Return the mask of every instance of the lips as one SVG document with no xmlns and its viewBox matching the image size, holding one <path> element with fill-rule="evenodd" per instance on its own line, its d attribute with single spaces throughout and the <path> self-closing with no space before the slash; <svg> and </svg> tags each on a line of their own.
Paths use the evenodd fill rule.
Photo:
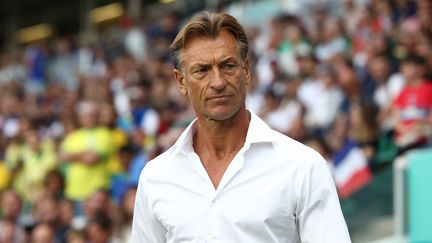
<svg viewBox="0 0 432 243">
<path fill-rule="evenodd" d="M 234 95 L 228 94 L 223 94 L 219 95 L 213 95 L 208 97 L 207 100 L 222 100 L 231 98 Z"/>
</svg>

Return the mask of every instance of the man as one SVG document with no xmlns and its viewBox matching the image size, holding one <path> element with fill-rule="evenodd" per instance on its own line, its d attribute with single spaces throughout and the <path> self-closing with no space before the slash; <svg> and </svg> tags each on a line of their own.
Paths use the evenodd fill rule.
<svg viewBox="0 0 432 243">
<path fill-rule="evenodd" d="M 250 79 L 247 54 L 248 50 L 248 41 L 243 29 L 233 17 L 225 14 L 203 13 L 193 19 L 182 28 L 171 46 L 175 74 L 181 93 L 188 96 L 197 117 L 171 148 L 147 164 L 141 175 L 135 205 L 131 242 L 222 242 L 226 243 L 315 242 L 343 243 L 351 241 L 341 212 L 333 182 L 324 160 L 320 155 L 307 147 L 271 129 L 255 115 L 245 109 L 246 88 Z"/>
<path fill-rule="evenodd" d="M 63 165 L 66 166 L 65 179 L 66 184 L 65 193 L 66 197 L 76 202 L 78 213 L 81 214 L 81 206 L 82 202 L 89 198 L 93 193 L 102 188 L 107 188 L 109 181 L 109 175 L 107 167 L 107 162 L 113 147 L 112 140 L 109 130 L 103 126 L 99 126 L 99 105 L 95 101 L 85 100 L 77 104 L 77 113 L 79 122 L 81 126 L 67 134 L 60 146 L 60 161 L 67 162 Z"/>
</svg>

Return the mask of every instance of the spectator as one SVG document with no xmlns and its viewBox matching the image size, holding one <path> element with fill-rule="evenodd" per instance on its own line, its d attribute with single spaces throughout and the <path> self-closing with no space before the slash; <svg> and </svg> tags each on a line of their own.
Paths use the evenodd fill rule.
<svg viewBox="0 0 432 243">
<path fill-rule="evenodd" d="M 117 217 L 118 212 L 115 210 L 113 210 L 114 206 L 110 200 L 110 196 L 108 191 L 103 189 L 99 189 L 94 192 L 89 199 L 86 200 L 84 206 L 84 215 L 86 219 L 87 223 L 88 223 L 96 218 L 100 212 L 107 213 L 111 220 Z"/>
<path fill-rule="evenodd" d="M 25 237 L 26 237 L 23 225 L 22 226 L 21 212 L 22 202 L 17 193 L 11 190 L 7 190 L 1 194 L 0 215 L 0 242 L 25 242 Z"/>
<path fill-rule="evenodd" d="M 4 192 L 3 192 L 1 196 L 1 211 L 0 209 L 2 219 L 5 220 L 15 223 L 19 223 L 22 204 L 22 200 L 16 192 L 12 190 L 8 190 Z"/>
<path fill-rule="evenodd" d="M 50 78 L 55 82 L 60 84 L 68 90 L 72 91 L 76 91 L 78 88 L 78 80 L 77 76 L 78 70 L 78 57 L 76 53 L 73 49 L 73 44 L 71 40 L 67 38 L 61 38 L 56 44 L 56 55 L 51 66 L 50 74 Z"/>
<path fill-rule="evenodd" d="M 99 125 L 98 115 L 100 108 L 97 103 L 90 101 L 81 101 L 77 107 L 77 114 L 81 127 L 73 131 L 66 136 L 62 142 L 61 147 L 60 160 L 67 163 L 65 171 L 65 196 L 70 199 L 76 201 L 78 207 L 77 214 L 82 211 L 80 207 L 83 201 L 87 199 L 96 191 L 101 188 L 108 188 L 109 178 L 107 167 L 107 159 L 111 150 L 112 142 L 108 128 Z"/>
<path fill-rule="evenodd" d="M 432 122 L 431 112 L 432 108 L 432 84 L 428 82 L 424 79 L 426 62 L 424 58 L 416 55 L 412 55 L 403 60 L 401 66 L 401 71 L 405 78 L 407 83 L 398 96 L 394 101 L 392 114 L 393 115 L 396 133 L 395 134 L 396 143 L 403 152 L 409 149 L 426 145 L 432 134 L 431 128 Z"/>
<path fill-rule="evenodd" d="M 31 243 L 55 243 L 54 232 L 54 231 L 51 225 L 44 223 L 40 224 L 39 224 L 32 230 L 31 239 Z"/>
<path fill-rule="evenodd" d="M 347 44 L 344 39 L 338 27 L 336 20 L 330 19 L 326 19 L 324 23 L 323 29 L 321 30 L 319 42 L 316 47 L 315 52 L 316 57 L 321 61 L 330 61 L 334 60 L 340 56 L 344 56 L 347 50 Z"/>
<path fill-rule="evenodd" d="M 43 188 L 43 181 L 47 172 L 55 167 L 57 162 L 56 157 L 56 152 L 53 144 L 51 140 L 42 141 L 36 130 L 29 130 L 24 135 L 25 142 L 20 149 L 22 164 L 22 174 L 23 180 L 19 186 L 23 186 L 21 188 L 17 188 L 24 200 L 27 200 L 33 203 L 37 201 L 42 196 Z"/>
<path fill-rule="evenodd" d="M 297 102 L 296 95 L 298 84 L 297 80 L 293 79 L 288 79 L 283 83 L 274 83 L 268 90 L 265 95 L 266 100 L 264 108 L 261 112 L 260 116 L 266 121 L 269 126 L 278 131 L 286 134 L 290 132 L 292 128 L 293 121 L 299 118 L 301 110 L 300 102 Z"/>
<path fill-rule="evenodd" d="M 348 138 L 355 142 L 362 148 L 363 152 L 370 161 L 375 153 L 375 149 L 379 133 L 377 123 L 377 111 L 376 107 L 372 104 L 358 103 L 353 103 L 350 108 L 349 116 L 348 121 L 348 125 L 350 129 L 348 133 Z"/>
<path fill-rule="evenodd" d="M 33 95 L 40 95 L 44 90 L 47 80 L 47 75 L 46 64 L 47 60 L 46 51 L 42 45 L 35 44 L 29 46 L 25 49 L 23 58 L 24 60 L 24 64 L 28 71 L 28 77 L 25 83 L 25 89 L 28 94 Z"/>
<path fill-rule="evenodd" d="M 60 228 L 59 221 L 59 204 L 54 198 L 50 197 L 44 197 L 37 201 L 34 206 L 33 210 L 33 214 L 34 226 L 36 227 L 41 224 L 45 224 L 49 226 L 53 232 L 52 233 L 53 237 L 58 233 L 57 230 L 59 226 Z M 60 239 L 60 235 L 57 237 Z"/>
<path fill-rule="evenodd" d="M 383 54 L 379 54 L 373 55 L 372 53 L 366 64 L 366 69 L 360 71 L 363 71 L 363 76 L 361 79 L 361 86 L 362 92 L 363 102 L 372 103 L 374 102 L 376 98 L 377 92 L 382 92 L 383 87 L 387 86 L 390 77 L 393 70 L 392 63 L 391 65 L 390 59 L 387 55 Z"/>
<path fill-rule="evenodd" d="M 107 73 L 107 61 L 105 57 L 105 53 L 100 46 L 90 44 L 83 41 L 78 51 L 78 71 L 81 77 L 88 78 L 102 78 L 106 77 Z"/>
<path fill-rule="evenodd" d="M 56 226 L 56 242 L 65 242 L 67 241 L 67 237 L 69 233 L 72 229 L 74 220 L 76 220 L 74 206 L 72 201 L 67 199 L 62 199 L 62 200 L 58 202 L 58 212 L 59 210 L 58 219 L 58 223 Z"/>
<path fill-rule="evenodd" d="M 356 102 L 363 102 L 366 100 L 364 94 L 365 93 L 362 88 L 361 83 L 357 74 L 356 69 L 351 61 L 346 59 L 337 63 L 336 66 L 337 79 L 340 86 L 344 92 L 344 99 L 341 106 L 341 112 L 347 114 L 349 111 L 351 103 Z"/>
<path fill-rule="evenodd" d="M 44 178 L 43 184 L 44 186 L 44 196 L 53 197 L 58 200 L 62 199 L 64 196 L 64 178 L 61 172 L 57 168 L 47 172 Z"/>
<path fill-rule="evenodd" d="M 17 223 L 7 220 L 0 220 L 0 241 L 1 243 L 20 242 L 25 242 L 25 233 L 23 229 L 17 225 Z"/>
<path fill-rule="evenodd" d="M 135 130 L 133 136 L 133 141 L 122 147 L 119 152 L 119 155 L 124 172 L 114 175 L 112 178 L 111 195 L 115 202 L 119 202 L 124 196 L 129 187 L 138 185 L 139 178 L 142 170 L 148 161 L 148 157 L 152 152 L 152 150 L 146 150 L 144 144 L 146 140 L 141 130 Z"/>
<path fill-rule="evenodd" d="M 91 219 L 86 230 L 89 238 L 89 242 L 94 243 L 108 243 L 112 242 L 112 232 L 113 228 L 112 221 L 106 212 L 102 211 L 98 211 L 100 212 L 97 212 L 93 219 Z"/>
<path fill-rule="evenodd" d="M 26 71 L 24 67 L 19 62 L 15 62 L 12 56 L 7 54 L 3 54 L 0 58 L 0 86 L 1 88 L 7 85 L 12 82 L 22 83 L 25 81 L 26 77 Z"/>
<path fill-rule="evenodd" d="M 128 28 L 126 31 L 124 38 L 124 44 L 125 48 L 129 54 L 130 55 L 138 62 L 141 63 L 145 61 L 148 55 L 147 53 L 148 47 L 148 43 L 147 38 L 141 27 L 139 23 L 132 23 Z"/>
<path fill-rule="evenodd" d="M 327 130 L 332 124 L 335 119 L 340 108 L 344 97 L 342 91 L 338 86 L 336 82 L 336 74 L 333 66 L 326 64 L 322 64 L 316 68 L 315 74 L 316 72 L 317 81 L 315 81 L 313 86 L 310 86 L 311 94 L 310 99 L 304 102 L 306 107 L 305 122 L 306 127 L 315 133 L 321 134 Z"/>
</svg>

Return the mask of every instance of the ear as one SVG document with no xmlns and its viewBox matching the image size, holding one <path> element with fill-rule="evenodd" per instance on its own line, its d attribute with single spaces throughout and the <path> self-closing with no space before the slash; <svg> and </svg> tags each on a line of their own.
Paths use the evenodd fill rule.
<svg viewBox="0 0 432 243">
<path fill-rule="evenodd" d="M 180 92 L 183 95 L 187 95 L 187 89 L 185 83 L 185 79 L 182 72 L 180 70 L 176 69 L 174 69 L 174 75 L 176 80 L 177 80 Z"/>
<path fill-rule="evenodd" d="M 245 80 L 246 85 L 249 85 L 250 83 L 250 75 L 249 60 L 247 56 L 243 62 L 243 69 Z"/>
</svg>

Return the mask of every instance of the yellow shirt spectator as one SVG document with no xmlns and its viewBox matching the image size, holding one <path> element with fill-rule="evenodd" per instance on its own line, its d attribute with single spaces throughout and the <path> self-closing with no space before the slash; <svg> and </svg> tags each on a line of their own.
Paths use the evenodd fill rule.
<svg viewBox="0 0 432 243">
<path fill-rule="evenodd" d="M 24 193 L 25 198 L 31 201 L 37 200 L 41 194 L 43 190 L 43 181 L 45 176 L 47 172 L 55 167 L 57 162 L 57 158 L 55 149 L 53 144 L 51 140 L 46 140 L 41 142 L 39 149 L 35 151 L 28 146 L 23 149 L 23 162 L 24 160 L 22 171 L 24 179 L 25 184 Z"/>
<path fill-rule="evenodd" d="M 61 152 L 65 154 L 69 154 L 72 159 L 67 160 L 68 164 L 65 173 L 65 194 L 67 198 L 80 201 L 87 199 L 92 193 L 101 188 L 108 188 L 109 176 L 107 165 L 107 160 L 112 147 L 112 142 L 109 130 L 105 127 L 96 127 L 94 128 L 81 128 L 71 132 L 66 136 L 61 145 Z M 78 159 L 84 156 L 88 156 L 88 152 L 98 155 L 96 161 L 90 163 L 83 159 Z"/>
<path fill-rule="evenodd" d="M 10 169 L 16 171 L 12 182 L 13 187 L 25 201 L 36 201 L 43 191 L 43 181 L 46 173 L 56 166 L 56 151 L 52 140 L 47 139 L 41 141 L 36 131 L 28 131 L 25 135 L 25 143 L 21 144 L 13 143 L 9 145 L 6 151 L 6 160 Z"/>
</svg>

